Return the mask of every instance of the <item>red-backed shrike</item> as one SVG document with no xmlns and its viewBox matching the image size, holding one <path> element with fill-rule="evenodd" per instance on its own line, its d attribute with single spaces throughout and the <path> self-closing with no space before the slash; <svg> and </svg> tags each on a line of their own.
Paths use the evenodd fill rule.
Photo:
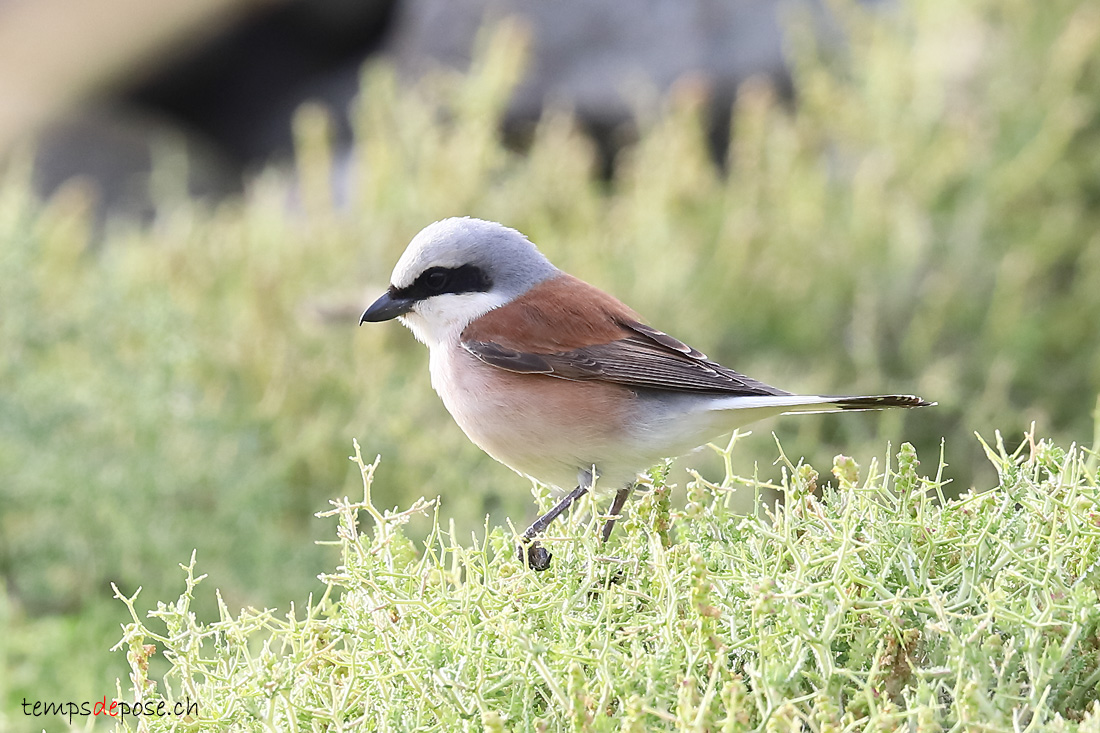
<svg viewBox="0 0 1100 733">
<path fill-rule="evenodd" d="M 432 385 L 464 433 L 492 457 L 520 474 L 561 489 L 576 488 L 525 531 L 518 552 L 535 570 L 548 568 L 550 554 L 534 540 L 553 520 L 592 487 L 595 475 L 602 485 L 618 489 L 603 534 L 605 542 L 639 472 L 667 457 L 679 456 L 753 421 L 781 414 L 931 405 L 915 395 L 829 396 L 791 394 L 745 376 L 708 359 L 703 353 L 643 323 L 639 315 L 610 295 L 554 267 L 522 233 L 497 223 L 469 218 L 449 218 L 427 226 L 411 242 L 393 270 L 389 289 L 363 313 L 360 323 L 398 319 L 429 347 Z"/>
</svg>

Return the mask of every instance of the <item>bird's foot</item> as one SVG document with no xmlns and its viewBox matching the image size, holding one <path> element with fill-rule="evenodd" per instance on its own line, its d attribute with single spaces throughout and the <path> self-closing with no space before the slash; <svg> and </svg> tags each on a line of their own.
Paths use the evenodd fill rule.
<svg viewBox="0 0 1100 733">
<path fill-rule="evenodd" d="M 524 537 L 518 544 L 517 548 L 519 561 L 536 571 L 542 571 L 547 570 L 550 566 L 552 554 L 535 539 Z"/>
<path fill-rule="evenodd" d="M 550 524 L 576 500 L 588 492 L 592 480 L 589 474 L 585 473 L 581 475 L 582 483 L 562 499 L 551 509 L 533 522 L 527 529 L 521 537 L 517 548 L 519 561 L 536 571 L 542 571 L 549 568 L 552 554 L 541 545 L 536 538 L 542 534 Z"/>
</svg>

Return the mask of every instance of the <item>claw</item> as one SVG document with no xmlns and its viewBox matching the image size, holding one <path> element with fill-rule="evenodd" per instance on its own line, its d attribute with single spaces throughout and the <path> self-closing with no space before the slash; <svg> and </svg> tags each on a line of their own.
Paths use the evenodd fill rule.
<svg viewBox="0 0 1100 733">
<path fill-rule="evenodd" d="M 529 540 L 525 538 L 517 545 L 518 557 L 519 561 L 536 571 L 543 571 L 549 568 L 551 562 L 552 554 L 536 540 Z"/>
</svg>

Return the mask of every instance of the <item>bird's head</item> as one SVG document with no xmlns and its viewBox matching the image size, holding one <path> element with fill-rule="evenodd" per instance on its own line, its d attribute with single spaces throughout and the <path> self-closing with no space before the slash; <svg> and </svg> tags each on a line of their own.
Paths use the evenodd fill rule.
<svg viewBox="0 0 1100 733">
<path fill-rule="evenodd" d="M 394 268 L 388 290 L 363 313 L 360 323 L 385 321 L 398 317 L 419 340 L 431 346 L 457 336 L 469 323 L 493 309 L 509 303 L 539 283 L 559 274 L 559 270 L 520 232 L 495 222 L 471 218 L 448 218 L 429 225 L 414 237 Z"/>
</svg>

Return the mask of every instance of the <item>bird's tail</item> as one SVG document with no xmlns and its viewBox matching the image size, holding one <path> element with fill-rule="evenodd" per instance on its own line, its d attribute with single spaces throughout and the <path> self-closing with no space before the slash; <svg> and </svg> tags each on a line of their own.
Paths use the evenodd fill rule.
<svg viewBox="0 0 1100 733">
<path fill-rule="evenodd" d="M 875 395 L 871 396 L 820 396 L 814 398 L 824 401 L 820 403 L 811 403 L 794 407 L 788 412 L 808 412 L 873 410 L 892 408 L 910 408 L 932 406 L 937 403 L 927 401 L 915 395 Z"/>
<path fill-rule="evenodd" d="M 781 395 L 738 396 L 718 400 L 712 407 L 720 410 L 743 409 L 769 411 L 773 414 L 816 413 L 841 411 L 872 410 L 892 408 L 911 408 L 929 406 L 937 404 L 912 395 L 838 396 L 785 394 Z"/>
</svg>

